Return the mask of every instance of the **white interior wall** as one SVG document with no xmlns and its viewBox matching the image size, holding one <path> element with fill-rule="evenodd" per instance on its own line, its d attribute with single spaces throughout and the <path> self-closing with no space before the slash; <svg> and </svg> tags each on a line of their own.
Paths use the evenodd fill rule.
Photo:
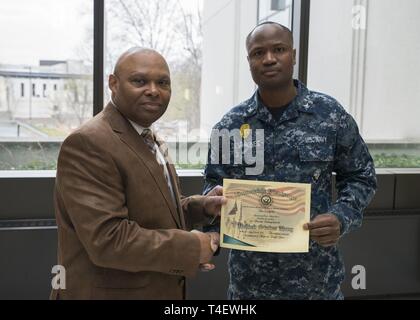
<svg viewBox="0 0 420 320">
<path fill-rule="evenodd" d="M 311 2 L 308 79 L 308 85 L 311 89 L 320 91 L 331 95 L 338 99 L 357 120 L 364 138 L 370 142 L 403 142 L 420 140 L 420 64 L 418 60 L 420 53 L 420 20 L 418 16 L 420 9 L 420 0 L 405 0 L 398 2 L 390 0 L 317 0 Z M 354 29 L 352 24 L 356 15 L 351 10 L 360 4 L 366 9 L 366 29 Z"/>
</svg>

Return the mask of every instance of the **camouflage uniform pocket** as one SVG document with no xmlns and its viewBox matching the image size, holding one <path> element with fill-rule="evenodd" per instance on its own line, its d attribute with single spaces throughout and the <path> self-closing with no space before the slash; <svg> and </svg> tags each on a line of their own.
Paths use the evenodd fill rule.
<svg viewBox="0 0 420 320">
<path fill-rule="evenodd" d="M 301 161 L 333 161 L 334 159 L 334 151 L 332 146 L 327 144 L 304 144 L 299 146 L 299 157 Z"/>
</svg>

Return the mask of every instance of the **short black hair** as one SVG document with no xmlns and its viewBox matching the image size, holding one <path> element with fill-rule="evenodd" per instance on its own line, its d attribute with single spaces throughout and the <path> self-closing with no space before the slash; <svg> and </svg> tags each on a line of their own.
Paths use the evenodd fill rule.
<svg viewBox="0 0 420 320">
<path fill-rule="evenodd" d="M 257 28 L 263 25 L 276 25 L 286 31 L 288 35 L 292 45 L 293 47 L 294 40 L 292 31 L 287 27 L 277 22 L 271 21 L 265 21 L 261 23 L 260 23 L 253 28 L 251 32 L 247 35 L 246 40 L 246 46 L 247 50 L 252 36 L 252 35 Z"/>
</svg>

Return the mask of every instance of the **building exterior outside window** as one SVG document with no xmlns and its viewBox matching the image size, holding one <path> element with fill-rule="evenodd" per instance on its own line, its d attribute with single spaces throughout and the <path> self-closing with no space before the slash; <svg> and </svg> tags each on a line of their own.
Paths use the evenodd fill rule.
<svg viewBox="0 0 420 320">
<path fill-rule="evenodd" d="M 93 113 L 93 41 L 91 37 L 93 26 L 93 0 L 64 0 L 60 1 L 46 0 L 5 0 L 0 2 L 0 36 L 7 46 L 3 46 L 0 52 L 0 170 L 36 170 L 55 169 L 59 149 L 62 141 L 70 132 L 92 117 Z M 62 89 L 68 87 L 67 91 Z"/>
</svg>

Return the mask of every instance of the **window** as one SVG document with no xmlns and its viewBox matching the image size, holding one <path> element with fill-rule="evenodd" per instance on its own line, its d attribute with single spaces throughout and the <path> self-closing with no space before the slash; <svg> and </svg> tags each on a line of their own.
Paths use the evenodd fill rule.
<svg viewBox="0 0 420 320">
<path fill-rule="evenodd" d="M 168 62 L 171 70 L 173 94 L 167 112 L 156 124 L 155 128 L 168 143 L 172 157 L 177 164 L 177 168 L 202 168 L 207 161 L 207 144 L 212 128 L 230 108 L 252 95 L 255 86 L 250 75 L 245 47 L 245 37 L 260 19 L 270 18 L 291 26 L 292 0 L 276 2 L 268 0 L 253 1 L 209 0 L 167 0 L 153 1 L 131 0 L 124 1 L 108 0 L 105 2 L 106 14 L 106 58 L 105 86 L 107 89 L 107 75 L 111 72 L 117 57 L 124 51 L 133 46 L 143 46 L 155 49 L 162 54 Z M 104 96 L 109 100 L 109 91 Z"/>
<path fill-rule="evenodd" d="M 0 51 L 0 170 L 55 169 L 60 144 L 69 133 L 93 115 L 93 83 L 92 79 L 93 43 L 92 33 L 93 25 L 93 0 L 1 0 L 0 5 L 0 37 L 6 45 Z M 54 92 L 46 93 L 50 82 L 54 82 Z M 66 92 L 58 89 L 64 86 L 70 89 Z M 87 88 L 89 94 L 81 94 Z M 30 88 L 25 96 L 25 87 Z"/>
<path fill-rule="evenodd" d="M 326 1 L 311 1 L 308 83 L 311 89 L 327 93 L 338 99 L 357 121 L 362 135 L 369 146 L 377 167 L 420 168 L 420 65 L 417 60 L 420 53 L 418 33 L 420 22 L 416 15 L 420 10 L 420 3 L 416 0 L 406 0 L 403 5 L 391 0 L 380 0 L 362 1 L 356 6 L 352 0 L 339 1 L 330 0 Z"/>
<path fill-rule="evenodd" d="M 122 52 L 133 46 L 151 47 L 162 53 L 170 65 L 173 87 L 172 98 L 167 112 L 156 125 L 161 136 L 167 140 L 178 168 L 203 168 L 207 157 L 207 145 L 211 129 L 230 108 L 251 96 L 255 88 L 249 70 L 245 45 L 245 39 L 250 30 L 260 21 L 268 19 L 280 22 L 290 27 L 292 23 L 293 0 L 276 1 L 266 0 L 238 1 L 226 0 L 213 1 L 209 0 L 126 0 L 105 0 L 105 77 L 104 88 L 107 88 L 107 76 L 111 72 L 116 59 Z M 0 169 L 54 169 L 58 150 L 61 142 L 69 133 L 93 115 L 93 64 L 100 60 L 93 57 L 93 3 L 101 4 L 101 0 L 63 0 L 59 3 L 53 0 L 5 0 L 0 3 L 0 36 L 11 45 L 0 51 L 0 114 L 7 114 L 7 124 L 0 124 L 0 146 L 10 152 L 0 154 Z M 16 98 L 19 86 L 16 82 L 27 85 L 29 94 Z M 29 152 L 23 156 L 15 152 L 22 147 Z M 105 105 L 110 93 L 105 89 Z M 14 29 L 13 35 L 4 31 Z M 102 99 L 97 91 L 95 98 Z M 20 130 L 12 129 L 19 125 Z M 30 45 L 31 51 L 25 50 Z M 197 152 L 190 152 L 195 147 Z"/>
</svg>

